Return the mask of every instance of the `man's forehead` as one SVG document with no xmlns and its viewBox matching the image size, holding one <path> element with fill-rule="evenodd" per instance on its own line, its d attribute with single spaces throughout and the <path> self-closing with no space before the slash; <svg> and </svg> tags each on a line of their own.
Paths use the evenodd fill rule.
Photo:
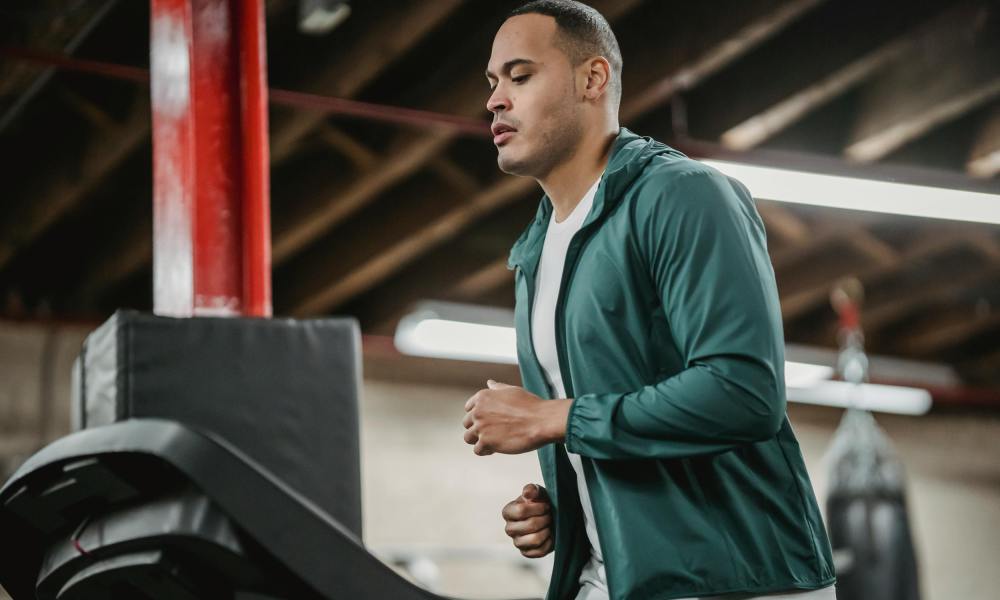
<svg viewBox="0 0 1000 600">
<path fill-rule="evenodd" d="M 491 56 L 487 68 L 489 72 L 498 73 L 507 62 L 517 59 L 524 59 L 534 62 L 542 62 L 548 53 L 553 50 L 552 37 L 556 30 L 555 19 L 546 15 L 532 14 L 514 16 L 504 22 L 498 31 L 494 39 Z"/>
</svg>

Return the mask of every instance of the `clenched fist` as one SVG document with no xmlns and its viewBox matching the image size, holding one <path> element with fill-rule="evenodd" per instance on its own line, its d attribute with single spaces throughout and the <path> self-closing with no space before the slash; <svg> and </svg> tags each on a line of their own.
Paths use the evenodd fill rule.
<svg viewBox="0 0 1000 600">
<path fill-rule="evenodd" d="M 505 531 L 512 539 L 515 546 L 520 550 L 522 555 L 529 558 L 538 558 L 544 556 L 553 550 L 554 545 L 551 506 L 547 493 L 544 488 L 535 484 L 528 484 L 523 487 L 522 495 L 505 505 L 501 513 L 506 523 Z"/>
<path fill-rule="evenodd" d="M 465 429 L 464 442 L 474 446 L 473 450 L 476 455 L 487 455 L 496 452 L 506 454 L 517 454 L 531 451 L 552 442 L 564 441 L 567 417 L 572 399 L 546 400 L 522 388 L 489 380 L 487 389 L 481 390 L 468 399 L 465 405 L 466 414 L 462 424 Z"/>
</svg>

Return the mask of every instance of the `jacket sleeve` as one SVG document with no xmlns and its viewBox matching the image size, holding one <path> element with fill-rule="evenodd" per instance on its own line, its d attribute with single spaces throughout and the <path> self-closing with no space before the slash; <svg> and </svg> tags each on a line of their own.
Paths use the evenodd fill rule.
<svg viewBox="0 0 1000 600">
<path fill-rule="evenodd" d="M 639 192 L 647 197 L 635 211 L 636 245 L 648 269 L 685 368 L 662 380 L 628 393 L 583 394 L 573 400 L 567 421 L 566 442 L 568 451 L 596 459 L 675 458 L 718 453 L 775 436 L 785 420 L 784 347 L 781 316 L 773 270 L 767 254 L 764 227 L 746 187 L 711 168 L 669 177 L 651 177 Z"/>
</svg>

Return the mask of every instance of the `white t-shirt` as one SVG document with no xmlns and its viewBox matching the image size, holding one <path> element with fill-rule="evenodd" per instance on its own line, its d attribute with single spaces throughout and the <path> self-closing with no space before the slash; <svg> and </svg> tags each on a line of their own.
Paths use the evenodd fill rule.
<svg viewBox="0 0 1000 600">
<path fill-rule="evenodd" d="M 590 211 L 601 178 L 597 179 L 567 218 L 561 222 L 556 222 L 554 210 L 546 233 L 536 281 L 536 293 L 532 310 L 532 340 L 536 354 L 556 398 L 567 398 L 558 362 L 555 337 L 555 309 L 568 246 L 574 234 L 579 230 Z M 587 536 L 591 546 L 591 558 L 581 574 L 580 581 L 583 587 L 577 599 L 603 600 L 608 598 L 606 576 L 589 495 L 579 455 L 568 453 L 569 459 L 577 475 L 578 490 L 582 505 Z M 589 590 L 590 596 L 585 595 L 585 590 Z"/>
<path fill-rule="evenodd" d="M 599 177 L 570 214 L 561 222 L 557 222 L 553 211 L 548 225 L 536 279 L 536 293 L 533 306 L 531 327 L 534 350 L 556 398 L 567 398 L 557 355 L 555 333 L 555 309 L 561 283 L 568 247 L 574 235 L 580 228 L 590 212 L 601 178 Z M 568 452 L 568 458 L 576 473 L 586 532 L 591 548 L 591 558 L 585 566 L 579 579 L 581 587 L 576 600 L 608 600 L 606 572 L 601 551 L 592 507 L 580 456 Z M 784 600 L 835 600 L 834 586 L 817 590 L 799 592 L 772 594 L 758 598 L 772 597 Z M 699 600 L 712 600 L 706 597 Z"/>
</svg>

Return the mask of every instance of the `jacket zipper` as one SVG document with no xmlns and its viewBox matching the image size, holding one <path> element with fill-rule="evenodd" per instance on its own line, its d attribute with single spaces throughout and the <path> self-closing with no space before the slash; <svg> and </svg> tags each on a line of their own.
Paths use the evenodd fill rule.
<svg viewBox="0 0 1000 600">
<path fill-rule="evenodd" d="M 557 358 L 567 397 L 575 399 L 575 394 L 570 373 L 567 367 L 565 356 L 565 330 L 563 312 L 566 294 L 568 290 L 568 284 L 576 267 L 579 249 L 582 244 L 582 234 L 589 231 L 596 223 L 597 218 L 593 222 L 586 224 L 571 238 L 564 266 L 555 308 L 556 348 Z M 591 493 L 591 486 L 587 482 L 586 489 L 591 505 L 605 572 L 608 595 L 611 600 L 615 598 L 612 592 L 611 575 L 612 570 L 608 561 L 609 555 L 606 550 L 600 533 L 601 529 L 597 515 L 598 511 L 593 510 L 594 504 Z M 584 477 L 586 481 L 587 464 L 582 462 Z"/>
</svg>

